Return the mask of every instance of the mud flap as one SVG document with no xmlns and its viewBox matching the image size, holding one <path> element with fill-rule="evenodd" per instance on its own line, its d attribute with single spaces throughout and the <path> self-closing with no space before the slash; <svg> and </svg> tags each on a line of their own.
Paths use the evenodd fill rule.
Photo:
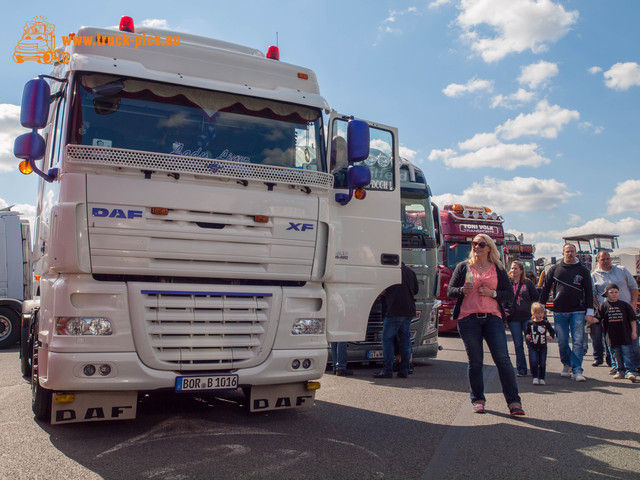
<svg viewBox="0 0 640 480">
<path fill-rule="evenodd" d="M 299 383 L 268 385 L 259 385 L 251 387 L 250 402 L 250 412 L 255 412 L 273 410 L 279 410 L 291 408 L 313 407 L 316 389 L 307 390 L 306 386 L 306 382 Z"/>
<path fill-rule="evenodd" d="M 97 392 L 78 392 L 74 393 L 54 392 L 52 396 L 51 424 L 58 424 L 114 420 L 136 419 L 137 391 Z"/>
</svg>

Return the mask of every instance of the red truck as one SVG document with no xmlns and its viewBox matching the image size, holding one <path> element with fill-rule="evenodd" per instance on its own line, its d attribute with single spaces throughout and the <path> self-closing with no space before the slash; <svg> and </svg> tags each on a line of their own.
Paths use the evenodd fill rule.
<svg viewBox="0 0 640 480">
<path fill-rule="evenodd" d="M 454 205 L 445 205 L 440 212 L 442 243 L 440 251 L 439 266 L 440 295 L 436 298 L 442 302 L 439 308 L 439 332 L 455 331 L 458 323 L 452 317 L 453 310 L 455 305 L 455 300 L 447 296 L 447 288 L 455 267 L 458 263 L 467 259 L 471 248 L 471 241 L 476 234 L 484 233 L 495 240 L 502 257 L 504 242 L 503 218 L 487 207 L 456 204 Z"/>
</svg>

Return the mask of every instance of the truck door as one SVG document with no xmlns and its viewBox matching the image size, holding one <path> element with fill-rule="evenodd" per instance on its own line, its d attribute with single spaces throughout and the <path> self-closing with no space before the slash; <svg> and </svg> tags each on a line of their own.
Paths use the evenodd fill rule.
<svg viewBox="0 0 640 480">
<path fill-rule="evenodd" d="M 400 267 L 401 245 L 399 158 L 397 129 L 368 121 L 370 130 L 370 153 L 367 159 L 356 164 L 368 166 L 371 172 L 371 183 L 365 188 L 367 196 L 363 199 L 354 198 L 344 206 L 331 197 L 328 203 L 328 230 L 327 265 L 324 280 L 328 303 L 327 312 L 327 337 L 329 341 L 364 341 L 370 309 L 374 302 L 384 289 L 401 281 Z M 346 154 L 348 117 L 333 113 L 330 119 L 328 140 L 329 170 L 334 176 L 334 193 L 343 193 L 347 191 L 347 173 L 348 165 Z"/>
</svg>

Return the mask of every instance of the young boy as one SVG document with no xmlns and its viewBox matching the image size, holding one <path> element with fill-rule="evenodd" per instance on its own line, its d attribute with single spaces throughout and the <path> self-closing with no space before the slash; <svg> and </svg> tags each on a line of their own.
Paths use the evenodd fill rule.
<svg viewBox="0 0 640 480">
<path fill-rule="evenodd" d="M 616 360 L 617 372 L 613 379 L 627 378 L 632 382 L 637 381 L 633 368 L 633 348 L 632 343 L 637 337 L 635 313 L 631 305 L 619 299 L 619 287 L 615 284 L 608 284 L 602 296 L 608 298 L 597 308 L 596 318 L 602 322 L 605 338 L 611 349 Z"/>
<path fill-rule="evenodd" d="M 555 337 L 555 332 L 551 324 L 547 321 L 544 306 L 538 302 L 534 302 L 531 306 L 531 311 L 532 319 L 528 322 L 525 332 L 529 353 L 530 368 L 533 378 L 533 385 L 545 385 L 546 360 L 547 356 L 547 342 L 551 340 Z"/>
</svg>

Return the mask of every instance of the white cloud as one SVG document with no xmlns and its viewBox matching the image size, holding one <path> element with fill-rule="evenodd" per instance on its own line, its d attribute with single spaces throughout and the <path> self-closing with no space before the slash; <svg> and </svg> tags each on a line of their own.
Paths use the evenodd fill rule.
<svg viewBox="0 0 640 480">
<path fill-rule="evenodd" d="M 549 0 L 462 0 L 460 6 L 461 12 L 456 21 L 464 31 L 464 37 L 470 41 L 473 50 L 479 53 L 485 62 L 494 62 L 500 60 L 510 53 L 519 53 L 529 49 L 535 54 L 545 51 L 548 43 L 555 42 L 567 34 L 573 24 L 577 21 L 578 11 L 567 12 L 562 5 L 556 4 Z M 492 30 L 493 36 L 483 34 L 488 28 Z"/>
<path fill-rule="evenodd" d="M 578 125 L 581 131 L 596 134 L 600 134 L 604 131 L 604 127 L 602 126 L 598 126 L 594 125 L 590 122 L 582 122 Z"/>
<path fill-rule="evenodd" d="M 488 80 L 480 79 L 474 77 L 465 84 L 460 84 L 452 83 L 450 84 L 442 90 L 445 95 L 449 97 L 459 97 L 467 93 L 471 93 L 484 90 L 488 91 L 492 91 L 493 86 L 493 82 Z"/>
<path fill-rule="evenodd" d="M 428 5 L 429 8 L 434 9 L 444 5 L 450 4 L 453 1 L 451 0 L 432 0 Z"/>
<path fill-rule="evenodd" d="M 537 104 L 536 111 L 530 114 L 520 114 L 515 119 L 509 120 L 502 125 L 496 128 L 496 132 L 500 134 L 504 139 L 513 139 L 525 135 L 537 135 L 546 138 L 557 138 L 559 131 L 567 124 L 573 120 L 578 120 L 580 116 L 578 112 L 574 110 L 563 109 L 557 105 L 550 106 L 545 99 Z"/>
<path fill-rule="evenodd" d="M 633 62 L 628 62 L 624 63 L 616 63 L 607 71 L 603 74 L 605 78 L 605 83 L 607 87 L 617 90 L 627 90 L 631 87 L 636 86 L 640 86 L 640 64 Z"/>
<path fill-rule="evenodd" d="M 429 160 L 442 160 L 448 167 L 455 168 L 467 168 L 472 169 L 484 167 L 487 168 L 501 168 L 507 170 L 513 170 L 522 166 L 537 167 L 551 161 L 537 153 L 538 145 L 534 143 L 526 144 L 508 144 L 497 142 L 494 144 L 481 147 L 476 150 L 461 155 L 454 151 L 449 149 L 444 151 L 433 150 L 428 157 Z M 474 143 L 473 139 L 460 143 L 468 148 Z"/>
<path fill-rule="evenodd" d="M 400 145 L 400 149 L 399 147 L 401 157 L 413 162 L 413 160 L 414 162 L 418 152 L 407 147 L 403 145 Z"/>
<path fill-rule="evenodd" d="M 492 101 L 491 108 L 501 107 L 508 108 L 514 108 L 519 107 L 534 100 L 536 98 L 536 94 L 537 93 L 520 88 L 515 92 L 511 94 L 505 96 L 500 94 L 495 96 Z"/>
<path fill-rule="evenodd" d="M 518 78 L 519 83 L 526 85 L 531 89 L 537 89 L 541 86 L 546 85 L 549 81 L 549 79 L 557 75 L 559 71 L 557 64 L 545 61 L 540 61 L 540 62 L 528 65 L 522 68 L 521 74 Z"/>
<path fill-rule="evenodd" d="M 631 179 L 618 184 L 615 189 L 615 194 L 608 202 L 608 214 L 614 214 L 629 211 L 640 211 L 640 180 L 635 180 Z"/>
<path fill-rule="evenodd" d="M 0 172 L 16 171 L 19 161 L 13 154 L 13 150 L 15 138 L 20 135 L 28 132 L 28 130 L 22 127 L 20 123 L 20 106 L 9 104 L 0 104 Z"/>
<path fill-rule="evenodd" d="M 546 179 L 515 177 L 510 180 L 501 180 L 485 176 L 482 183 L 475 183 L 461 194 L 453 194 L 449 193 L 433 197 L 435 202 L 441 207 L 446 204 L 453 203 L 460 203 L 476 205 L 486 205 L 499 214 L 511 211 L 546 211 L 555 209 L 558 204 L 565 203 L 569 197 L 577 195 L 568 190 L 567 185 L 554 179 Z"/>
<path fill-rule="evenodd" d="M 600 73 L 602 70 L 602 68 L 598 66 L 593 66 L 588 69 L 589 73 L 594 74 Z"/>
<path fill-rule="evenodd" d="M 570 214 L 569 216 L 570 218 L 568 222 L 569 225 L 577 225 L 583 221 L 582 217 L 578 215 L 574 214 Z"/>
<path fill-rule="evenodd" d="M 419 15 L 420 13 L 416 7 L 412 6 L 400 11 L 389 11 L 388 17 L 384 20 L 381 23 L 378 27 L 378 34 L 374 46 L 385 36 L 391 34 L 400 35 L 404 34 L 401 28 L 397 26 L 393 27 L 389 24 L 397 25 L 398 20 L 405 15 Z"/>
<path fill-rule="evenodd" d="M 481 133 L 476 135 L 470 139 L 459 143 L 458 145 L 460 149 L 465 150 L 477 150 L 481 148 L 497 145 L 499 142 L 495 133 Z"/>
<path fill-rule="evenodd" d="M 165 19 L 143 19 L 141 22 L 141 26 L 152 28 L 167 29 L 169 29 L 169 25 L 167 20 Z"/>
</svg>

